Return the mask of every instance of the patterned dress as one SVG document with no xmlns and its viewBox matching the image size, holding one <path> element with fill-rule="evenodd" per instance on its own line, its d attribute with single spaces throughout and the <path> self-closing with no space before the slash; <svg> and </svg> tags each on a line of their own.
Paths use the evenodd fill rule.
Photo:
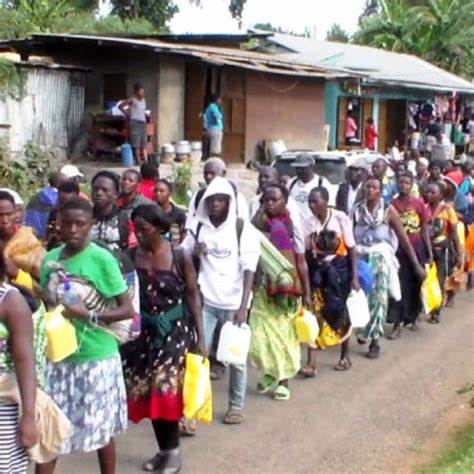
<svg viewBox="0 0 474 474">
<path fill-rule="evenodd" d="M 0 473 L 25 473 L 28 465 L 28 457 L 27 453 L 19 443 L 17 438 L 18 430 L 19 414 L 18 405 L 9 401 L 0 399 Z M 45 312 L 44 306 L 41 304 L 33 315 L 33 340 L 35 352 L 36 368 L 38 382 L 41 386 L 43 379 L 45 356 L 45 337 L 43 319 Z M 14 369 L 9 338 L 10 336 L 7 327 L 2 323 L 0 323 L 0 378 L 13 373 Z M 18 291 L 17 289 L 5 283 L 0 283 L 0 306 L 6 295 L 11 291 Z"/>
<path fill-rule="evenodd" d="M 172 268 L 167 271 L 158 271 L 150 273 L 143 269 L 137 269 L 140 285 L 140 297 L 142 324 L 142 331 L 139 337 L 121 347 L 122 362 L 127 391 L 129 419 L 137 424 L 143 418 L 179 421 L 183 413 L 183 386 L 186 354 L 195 340 L 193 327 L 187 316 L 183 302 L 185 286 L 183 280 L 174 270 L 179 267 L 175 253 Z M 135 262 L 135 251 L 131 251 L 131 257 Z"/>
<path fill-rule="evenodd" d="M 371 268 L 375 278 L 373 288 L 369 295 L 368 300 L 370 315 L 370 320 L 366 327 L 358 331 L 358 335 L 362 340 L 376 341 L 384 335 L 384 326 L 387 317 L 390 292 L 390 276 L 398 281 L 398 269 L 391 264 L 396 260 L 395 253 L 398 246 L 398 239 L 388 223 L 387 209 L 382 198 L 375 209 L 371 212 L 364 201 L 358 204 L 353 210 L 354 230 L 354 235 L 357 245 L 358 255 L 366 260 Z"/>
</svg>

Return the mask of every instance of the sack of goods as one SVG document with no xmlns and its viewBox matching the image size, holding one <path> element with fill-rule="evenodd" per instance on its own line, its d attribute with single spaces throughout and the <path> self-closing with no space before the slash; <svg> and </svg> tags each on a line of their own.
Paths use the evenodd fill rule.
<svg viewBox="0 0 474 474">
<path fill-rule="evenodd" d="M 210 365 L 208 359 L 196 354 L 188 353 L 186 356 L 186 363 L 183 392 L 184 409 L 183 412 L 185 418 L 197 420 L 206 424 L 210 424 L 212 420 L 212 393 L 210 377 Z"/>
<path fill-rule="evenodd" d="M 435 262 L 430 266 L 426 265 L 427 276 L 421 287 L 421 295 L 424 311 L 427 315 L 441 307 L 443 299 L 442 291 L 439 282 L 437 274 L 437 268 Z"/>
<path fill-rule="evenodd" d="M 221 362 L 225 364 L 242 365 L 246 365 L 251 339 L 251 329 L 246 323 L 239 326 L 229 321 L 223 325 L 221 330 L 216 357 Z"/>
<path fill-rule="evenodd" d="M 299 343 L 314 344 L 318 336 L 319 332 L 319 326 L 317 318 L 309 311 L 302 308 L 296 312 L 294 321 L 295 329 Z"/>
<path fill-rule="evenodd" d="M 293 275 L 295 271 L 294 266 L 281 254 L 264 234 L 260 232 L 261 252 L 259 266 L 265 275 L 268 276 L 272 283 L 283 286 L 291 286 L 293 282 L 292 274 Z"/>
<path fill-rule="evenodd" d="M 370 315 L 367 298 L 365 292 L 361 289 L 357 290 L 359 291 L 352 290 L 346 302 L 348 312 L 352 327 L 355 328 L 363 328 L 368 324 L 370 319 Z"/>
</svg>

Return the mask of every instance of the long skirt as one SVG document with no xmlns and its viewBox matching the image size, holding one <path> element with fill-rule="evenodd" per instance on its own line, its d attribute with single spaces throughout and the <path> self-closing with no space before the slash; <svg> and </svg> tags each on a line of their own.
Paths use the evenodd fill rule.
<svg viewBox="0 0 474 474">
<path fill-rule="evenodd" d="M 376 341 L 384 335 L 384 326 L 387 317 L 389 298 L 389 267 L 385 259 L 383 254 L 377 253 L 371 253 L 368 257 L 368 263 L 372 270 L 375 278 L 373 288 L 368 298 L 368 302 L 370 315 L 370 320 L 366 327 L 357 332 L 358 336 L 363 340 Z"/>
<path fill-rule="evenodd" d="M 128 415 L 130 420 L 137 424 L 142 418 L 157 419 L 163 419 L 169 421 L 179 421 L 183 414 L 183 389 L 186 354 L 195 341 L 195 335 L 193 327 L 184 317 L 174 322 L 172 329 L 159 348 L 154 345 L 154 334 L 150 329 L 144 329 L 138 338 L 122 346 L 121 353 L 128 400 Z"/>
<path fill-rule="evenodd" d="M 46 385 L 45 390 L 69 419 L 72 425 L 72 433 L 61 449 L 62 454 L 93 451 L 106 446 L 114 436 L 124 433 L 127 427 L 127 415 L 126 394 L 120 357 L 117 353 L 114 357 L 98 361 L 81 363 L 63 362 L 55 363 L 48 362 L 46 373 Z"/>
<path fill-rule="evenodd" d="M 0 401 L 0 473 L 5 474 L 25 474 L 28 466 L 28 454 L 18 441 L 18 434 L 19 412 L 17 404 L 8 403 Z"/>
<path fill-rule="evenodd" d="M 258 291 L 255 296 L 250 317 L 250 326 L 252 330 L 252 339 L 249 357 L 252 364 L 264 374 L 269 375 L 278 380 L 292 379 L 300 369 L 301 360 L 300 347 L 294 327 L 294 315 L 297 307 L 296 298 L 294 308 L 290 309 L 282 307 L 275 303 L 273 299 L 270 299 L 264 291 Z"/>
<path fill-rule="evenodd" d="M 413 265 L 406 253 L 401 250 L 396 254 L 400 263 L 399 276 L 401 289 L 402 299 L 396 302 L 390 302 L 390 307 L 389 311 L 394 323 L 399 324 L 411 324 L 415 323 L 422 309 L 421 295 L 421 288 L 422 282 L 415 272 Z"/>
</svg>

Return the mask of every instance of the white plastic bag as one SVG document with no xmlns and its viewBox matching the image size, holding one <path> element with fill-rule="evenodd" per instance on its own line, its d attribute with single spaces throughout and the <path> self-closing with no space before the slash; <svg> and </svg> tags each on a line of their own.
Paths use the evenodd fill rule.
<svg viewBox="0 0 474 474">
<path fill-rule="evenodd" d="M 365 327 L 368 323 L 370 319 L 370 315 L 367 298 L 363 290 L 361 289 L 357 291 L 352 290 L 346 302 L 346 304 L 349 315 L 350 320 L 353 328 L 360 328 Z"/>
<path fill-rule="evenodd" d="M 251 336 L 251 329 L 247 324 L 243 324 L 240 326 L 236 325 L 229 321 L 222 326 L 217 352 L 217 360 L 225 364 L 242 365 L 246 364 L 248 354 L 250 346 Z"/>
</svg>

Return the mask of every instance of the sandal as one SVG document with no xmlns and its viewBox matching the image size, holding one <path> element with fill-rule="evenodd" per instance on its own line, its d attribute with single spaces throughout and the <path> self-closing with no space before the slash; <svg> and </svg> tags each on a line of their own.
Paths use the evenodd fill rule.
<svg viewBox="0 0 474 474">
<path fill-rule="evenodd" d="M 260 380 L 257 385 L 257 392 L 260 394 L 264 394 L 268 392 L 272 387 L 276 381 L 275 378 L 269 375 L 263 375 L 263 376 Z"/>
<path fill-rule="evenodd" d="M 369 348 L 369 352 L 367 353 L 367 357 L 370 359 L 378 359 L 380 355 L 380 346 L 377 344 L 371 344 Z"/>
<path fill-rule="evenodd" d="M 317 370 L 315 367 L 308 365 L 306 365 L 299 370 L 298 375 L 299 375 L 304 378 L 314 378 L 317 374 Z"/>
<path fill-rule="evenodd" d="M 197 423 L 196 420 L 192 420 L 182 417 L 179 422 L 179 432 L 180 436 L 195 436 L 196 434 Z"/>
<path fill-rule="evenodd" d="M 225 415 L 224 420 L 223 418 L 223 423 L 231 425 L 240 424 L 245 420 L 245 416 L 243 412 L 240 410 L 235 410 L 229 409 Z"/>
<path fill-rule="evenodd" d="M 428 322 L 432 324 L 436 324 L 440 323 L 440 319 L 438 314 L 432 314 L 430 318 L 429 317 Z"/>
<path fill-rule="evenodd" d="M 274 392 L 273 393 L 273 399 L 277 401 L 286 401 L 290 399 L 290 391 L 287 386 L 282 385 L 278 385 Z"/>
<path fill-rule="evenodd" d="M 352 366 L 352 364 L 351 360 L 347 358 L 343 358 L 342 360 L 341 358 L 334 368 L 335 371 L 345 371 L 349 370 Z"/>
<path fill-rule="evenodd" d="M 394 328 L 393 328 L 391 332 L 387 337 L 387 339 L 392 340 L 394 340 L 400 338 L 402 335 L 402 330 L 401 326 L 399 326 Z"/>
<path fill-rule="evenodd" d="M 357 337 L 357 341 L 359 345 L 365 345 L 367 341 L 366 340 L 361 338 L 362 337 Z"/>
</svg>

